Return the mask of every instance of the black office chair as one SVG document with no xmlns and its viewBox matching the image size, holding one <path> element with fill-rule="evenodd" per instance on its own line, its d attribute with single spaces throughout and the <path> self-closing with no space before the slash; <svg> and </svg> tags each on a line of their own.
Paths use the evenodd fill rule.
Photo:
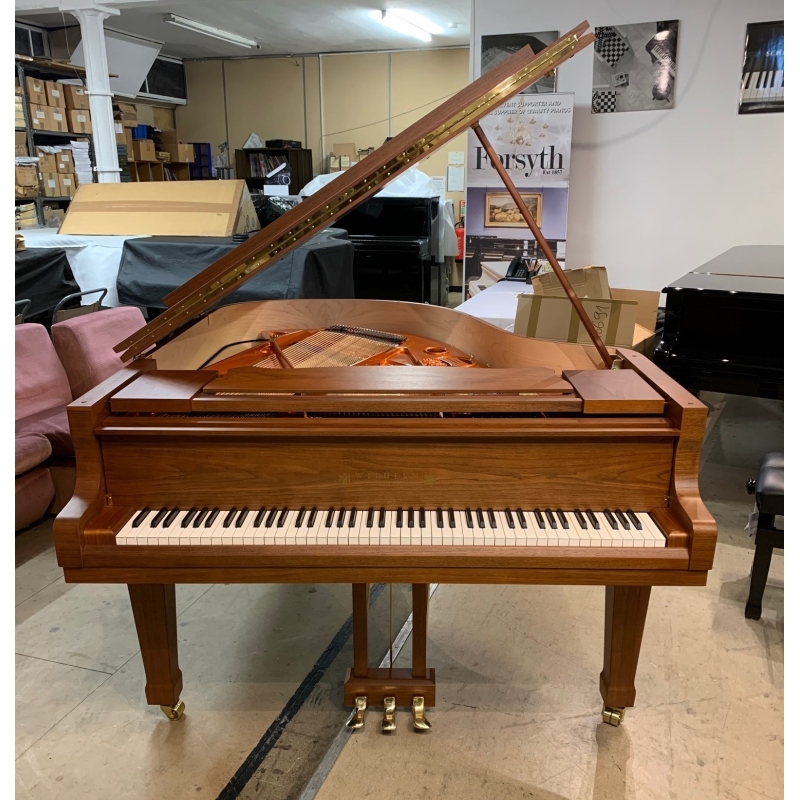
<svg viewBox="0 0 800 800">
<path fill-rule="evenodd" d="M 23 323 L 26 315 L 32 303 L 30 299 L 24 299 L 15 301 L 15 324 L 19 324 Z"/>
<path fill-rule="evenodd" d="M 758 520 L 755 541 L 756 546 L 751 575 L 750 593 L 745 610 L 745 615 L 748 619 L 759 620 L 762 612 L 762 600 L 771 562 L 773 548 L 784 549 L 784 531 L 775 527 L 775 517 L 784 515 L 784 453 L 773 452 L 763 456 L 760 463 L 758 478 L 748 481 L 747 490 L 749 494 L 755 494 L 758 513 Z"/>
<path fill-rule="evenodd" d="M 53 312 L 52 323 L 53 324 L 75 317 L 90 313 L 95 312 L 100 310 L 102 301 L 109 291 L 105 288 L 99 288 L 70 294 L 61 299 L 55 307 Z M 84 296 L 99 293 L 101 294 L 98 300 L 88 305 L 79 305 L 69 308 L 64 308 L 70 303 Z"/>
</svg>

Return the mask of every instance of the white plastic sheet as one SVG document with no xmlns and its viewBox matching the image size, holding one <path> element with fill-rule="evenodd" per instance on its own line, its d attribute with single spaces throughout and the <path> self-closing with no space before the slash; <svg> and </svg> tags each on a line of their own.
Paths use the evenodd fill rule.
<svg viewBox="0 0 800 800">
<path fill-rule="evenodd" d="M 438 192 L 434 191 L 432 182 L 430 177 L 416 168 L 411 167 L 396 178 L 392 180 L 375 195 L 381 197 L 438 197 Z M 304 198 L 311 195 L 344 173 L 319 174 L 300 190 L 300 196 Z"/>
</svg>

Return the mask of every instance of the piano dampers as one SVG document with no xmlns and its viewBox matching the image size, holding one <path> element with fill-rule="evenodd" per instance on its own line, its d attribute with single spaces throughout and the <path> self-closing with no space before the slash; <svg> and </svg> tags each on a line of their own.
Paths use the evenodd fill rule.
<svg viewBox="0 0 800 800">
<path fill-rule="evenodd" d="M 405 341 L 407 337 L 401 334 L 397 334 L 359 327 L 339 325 L 333 325 L 325 330 L 343 333 L 386 342 L 397 345 Z"/>
</svg>

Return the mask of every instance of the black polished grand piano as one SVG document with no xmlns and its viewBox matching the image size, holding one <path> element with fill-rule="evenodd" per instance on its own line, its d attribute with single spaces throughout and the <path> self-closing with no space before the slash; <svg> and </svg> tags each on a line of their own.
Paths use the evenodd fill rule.
<svg viewBox="0 0 800 800">
<path fill-rule="evenodd" d="M 662 289 L 667 296 L 663 339 L 657 347 L 653 359 L 657 365 L 685 387 L 695 392 L 703 390 L 778 399 L 783 399 L 784 312 L 783 263 L 783 246 L 735 246 Z"/>
</svg>

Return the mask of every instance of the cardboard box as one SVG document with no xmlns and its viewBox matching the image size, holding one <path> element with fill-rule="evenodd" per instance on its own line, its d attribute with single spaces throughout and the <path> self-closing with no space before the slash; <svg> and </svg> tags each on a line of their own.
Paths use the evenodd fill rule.
<svg viewBox="0 0 800 800">
<path fill-rule="evenodd" d="M 31 104 L 29 108 L 30 112 L 31 125 L 34 130 L 51 130 L 48 126 L 49 112 L 49 107 L 41 104 Z"/>
<path fill-rule="evenodd" d="M 15 95 L 22 97 L 23 96 L 23 92 L 20 84 L 18 79 L 16 77 L 15 79 Z"/>
<path fill-rule="evenodd" d="M 41 173 L 54 173 L 58 171 L 56 156 L 57 155 L 46 153 L 37 147 L 36 155 L 39 159 L 38 166 L 38 171 Z"/>
<path fill-rule="evenodd" d="M 17 96 L 15 99 L 15 128 L 26 128 L 26 123 L 24 115 L 23 100 L 21 97 Z"/>
<path fill-rule="evenodd" d="M 136 106 L 134 104 L 126 103 L 116 103 L 114 106 L 114 119 L 121 122 L 124 127 L 136 127 L 138 122 Z"/>
<path fill-rule="evenodd" d="M 341 143 L 333 145 L 333 153 L 337 156 L 346 156 L 353 159 L 357 158 L 358 152 L 355 143 Z"/>
<path fill-rule="evenodd" d="M 90 108 L 88 92 L 84 86 L 71 85 L 67 84 L 61 84 L 64 95 L 67 109 L 78 110 L 82 109 L 87 110 Z"/>
<path fill-rule="evenodd" d="M 157 159 L 154 141 L 145 139 L 143 140 L 134 140 L 132 144 L 133 160 L 138 162 L 151 161 L 155 162 Z"/>
<path fill-rule="evenodd" d="M 124 127 L 122 123 L 118 121 L 114 121 L 115 136 L 116 144 L 127 145 L 127 150 L 128 158 L 133 161 L 133 141 L 131 129 L 132 128 Z"/>
<path fill-rule="evenodd" d="M 37 166 L 33 164 L 19 164 L 15 166 L 15 185 L 23 187 L 30 187 L 28 186 L 38 187 L 39 183 L 38 170 Z"/>
<path fill-rule="evenodd" d="M 92 133 L 92 128 L 90 114 L 89 110 L 82 109 L 78 110 L 72 110 L 66 111 L 69 118 L 69 130 L 74 133 L 81 133 L 88 134 Z"/>
<path fill-rule="evenodd" d="M 52 81 L 46 81 L 47 104 L 52 107 L 57 107 L 66 108 L 65 96 L 62 85 Z"/>
<path fill-rule="evenodd" d="M 27 156 L 29 155 L 27 147 L 27 135 L 25 131 L 15 131 L 15 156 Z"/>
<path fill-rule="evenodd" d="M 636 324 L 648 330 L 652 333 L 655 329 L 658 309 L 661 293 L 657 291 L 636 290 L 617 288 L 611 288 L 610 293 L 611 297 L 616 300 L 630 300 L 638 302 L 637 309 Z"/>
<path fill-rule="evenodd" d="M 65 211 L 61 208 L 45 205 L 43 207 L 43 217 L 46 225 L 50 220 L 54 218 L 59 220 L 59 222 L 63 222 L 65 215 Z"/>
<path fill-rule="evenodd" d="M 162 146 L 169 156 L 171 162 L 186 163 L 194 163 L 195 159 L 194 149 L 193 144 L 179 143 L 173 144 L 162 144 Z"/>
<path fill-rule="evenodd" d="M 47 105 L 48 101 L 46 89 L 46 81 L 28 76 L 26 79 L 26 89 L 28 98 L 28 102 L 32 105 Z"/>
<path fill-rule="evenodd" d="M 62 150 L 56 154 L 57 171 L 60 173 L 74 173 L 75 171 L 73 156 L 71 151 L 67 150 Z"/>
<path fill-rule="evenodd" d="M 569 298 L 565 296 L 519 294 L 514 329 L 514 333 L 532 338 L 584 344 L 592 344 L 591 340 Z M 581 298 L 582 303 L 602 341 L 607 345 L 632 346 L 636 321 L 637 303 L 633 301 L 598 298 Z"/>
<path fill-rule="evenodd" d="M 15 185 L 15 197 L 20 198 L 36 198 L 39 194 L 39 190 L 38 186 L 25 186 Z"/>
<path fill-rule="evenodd" d="M 175 130 L 175 117 L 173 108 L 167 108 L 154 106 L 152 107 L 153 115 L 153 126 L 159 129 L 163 132 L 167 130 Z"/>
<path fill-rule="evenodd" d="M 328 171 L 331 173 L 337 172 L 341 170 L 341 166 L 340 157 L 335 155 L 331 153 L 329 156 L 329 167 Z"/>
<path fill-rule="evenodd" d="M 41 181 L 40 183 L 42 196 L 49 197 L 62 197 L 58 172 L 53 171 L 49 171 L 47 172 L 41 172 Z"/>
<path fill-rule="evenodd" d="M 214 181 L 173 181 L 117 183 L 100 183 L 81 185 L 70 205 L 61 232 L 70 234 L 115 235 L 230 236 L 235 233 L 246 233 L 260 228 L 252 201 L 244 180 L 218 180 Z"/>
<path fill-rule="evenodd" d="M 564 273 L 575 291 L 578 297 L 587 297 L 607 299 L 611 298 L 608 282 L 606 268 L 601 266 L 588 266 L 580 269 L 565 270 Z M 549 296 L 560 296 L 565 297 L 566 295 L 555 273 L 549 272 L 533 278 L 531 282 L 534 294 Z"/>
<path fill-rule="evenodd" d="M 71 174 L 58 174 L 61 196 L 66 197 L 71 197 L 75 195 L 77 190 L 76 181 L 76 177 Z"/>
</svg>

